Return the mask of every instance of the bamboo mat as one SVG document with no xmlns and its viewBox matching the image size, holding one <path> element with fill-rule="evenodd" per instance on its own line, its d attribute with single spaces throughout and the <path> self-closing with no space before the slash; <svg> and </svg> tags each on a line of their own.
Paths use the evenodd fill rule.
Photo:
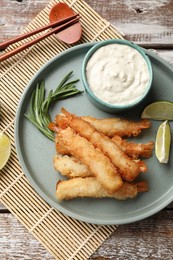
<svg viewBox="0 0 173 260">
<path fill-rule="evenodd" d="M 88 259 L 91 255 L 116 228 L 116 226 L 102 226 L 85 223 L 71 218 L 59 212 L 51 207 L 36 193 L 27 180 L 19 164 L 16 153 L 14 142 L 14 120 L 17 106 L 23 91 L 32 77 L 43 64 L 59 53 L 70 47 L 66 44 L 60 43 L 54 35 L 48 38 L 13 57 L 1 63 L 0 86 L 0 101 L 1 105 L 0 126 L 0 131 L 5 130 L 6 134 L 11 138 L 12 146 L 12 154 L 7 164 L 0 174 L 0 202 L 4 204 L 15 216 L 43 245 L 56 259 Z M 98 41 L 113 38 L 122 38 L 121 34 L 108 22 L 100 17 L 97 13 L 82 0 L 64 0 L 64 2 L 82 15 L 81 22 L 83 30 L 83 36 L 79 43 Z M 48 16 L 51 6 L 60 1 L 53 1 L 26 27 L 25 32 L 35 29 L 48 23 Z M 9 50 L 19 46 L 19 42 L 8 48 Z M 22 41 L 25 42 L 37 36 L 33 36 Z"/>
</svg>

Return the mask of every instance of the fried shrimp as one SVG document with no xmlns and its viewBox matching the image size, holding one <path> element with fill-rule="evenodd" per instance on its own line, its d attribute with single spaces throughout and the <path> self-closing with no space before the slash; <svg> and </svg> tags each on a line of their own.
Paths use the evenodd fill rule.
<svg viewBox="0 0 173 260">
<path fill-rule="evenodd" d="M 56 155 L 53 160 L 53 162 L 55 169 L 61 173 L 62 175 L 70 178 L 79 177 L 89 177 L 94 176 L 89 170 L 87 166 L 79 161 L 79 160 L 72 156 L 64 155 L 65 156 L 60 156 Z"/>
<path fill-rule="evenodd" d="M 62 175 L 70 178 L 77 177 L 93 177 L 94 175 L 89 171 L 88 167 L 79 160 L 72 156 L 64 155 L 56 155 L 54 158 L 53 162 L 55 169 L 61 173 Z M 146 172 L 147 168 L 145 163 L 142 161 L 136 161 L 140 166 L 141 172 Z"/>
<path fill-rule="evenodd" d="M 138 136 L 142 129 L 145 129 L 150 127 L 151 126 L 151 122 L 150 121 L 146 119 L 142 120 L 139 122 L 135 122 L 122 119 L 118 118 L 112 118 L 98 119 L 88 116 L 83 116 L 82 119 L 91 124 L 97 131 L 106 135 L 110 137 L 112 137 L 116 135 L 123 136 L 128 136 L 126 137 L 133 136 Z"/>
<path fill-rule="evenodd" d="M 60 139 L 59 141 L 58 135 L 56 135 L 55 140 L 56 149 L 57 153 L 64 155 L 71 155 L 69 151 L 61 141 Z"/>
<path fill-rule="evenodd" d="M 136 136 L 144 129 L 150 127 L 150 121 L 144 120 L 137 122 L 122 120 L 118 118 L 113 119 L 98 119 L 90 117 L 79 117 L 69 112 L 62 108 L 62 113 L 56 115 L 55 122 L 51 122 L 48 127 L 56 133 L 55 140 L 57 155 L 55 155 L 53 160 L 54 168 L 63 176 L 67 177 L 69 180 L 62 180 L 58 181 L 56 189 L 56 194 L 58 201 L 76 198 L 112 198 L 120 200 L 135 198 L 139 192 L 146 192 L 149 190 L 147 182 L 143 181 L 136 183 L 133 182 L 138 176 L 140 172 L 147 172 L 147 164 L 139 159 L 141 157 L 149 158 L 152 154 L 154 143 L 150 142 L 144 144 L 131 142 L 122 139 L 122 136 Z"/>
<path fill-rule="evenodd" d="M 56 118 L 56 123 L 61 127 L 67 127 L 67 125 L 71 127 L 76 132 L 89 141 L 95 146 L 93 147 L 99 148 L 105 155 L 109 157 L 109 158 L 113 164 L 118 170 L 125 181 L 132 181 L 138 176 L 141 171 L 140 169 L 140 165 L 127 156 L 119 147 L 117 144 L 108 137 L 96 131 L 95 128 L 81 118 L 71 114 L 64 109 L 62 109 L 63 114 L 64 113 L 66 117 L 59 115 Z"/>
<path fill-rule="evenodd" d="M 67 147 L 71 154 L 82 162 L 88 167 L 90 171 L 97 179 L 101 184 L 108 192 L 108 193 L 112 193 L 119 189 L 122 186 L 123 182 L 121 177 L 119 173 L 113 165 L 107 156 L 106 156 L 98 149 L 94 148 L 94 146 L 88 141 L 84 138 L 78 135 L 69 127 L 65 128 L 67 129 L 59 129 L 58 132 L 58 137 L 61 142 Z"/>
<path fill-rule="evenodd" d="M 138 157 L 142 157 L 147 158 L 151 157 L 153 148 L 154 148 L 154 142 L 151 141 L 147 143 L 140 143 L 128 142 L 128 141 L 123 139 L 119 136 L 115 136 L 111 139 L 119 146 L 120 149 L 130 157 L 133 159 L 137 159 Z M 57 136 L 55 137 L 56 151 L 59 153 L 65 155 L 70 155 L 70 154 L 67 148 L 59 141 Z M 57 125 L 53 123 L 55 125 L 55 129 L 51 128 L 51 129 L 55 131 L 57 129 L 58 129 Z"/>
<path fill-rule="evenodd" d="M 95 177 L 88 177 L 84 178 L 75 178 L 67 180 L 62 180 L 57 183 L 56 190 L 56 194 L 57 198 L 59 201 L 63 200 L 67 200 L 75 198 L 105 198 L 103 197 L 113 198 L 119 200 L 123 200 L 136 197 L 139 192 L 147 192 L 148 190 L 148 186 L 146 182 L 141 182 L 133 184 L 134 183 L 123 183 L 122 187 L 117 191 L 112 194 L 109 194 L 105 188 L 99 183 Z"/>
<path fill-rule="evenodd" d="M 70 153 L 68 149 L 67 150 L 67 146 L 66 148 L 62 142 L 61 143 L 58 137 L 58 135 L 56 135 L 55 138 L 55 144 L 57 153 L 64 155 L 70 155 Z M 49 122 L 48 128 L 56 133 L 60 132 L 59 131 L 59 127 L 53 122 L 51 122 L 50 124 Z"/>
<path fill-rule="evenodd" d="M 71 155 L 71 154 L 68 149 L 61 141 L 60 139 L 59 141 L 58 134 L 55 138 L 55 142 L 57 154 L 58 153 L 62 155 Z M 129 155 L 138 165 L 140 169 L 140 172 L 146 172 L 148 170 L 147 166 L 145 162 L 138 159 L 137 153 L 136 151 L 136 155 L 134 150 L 134 154 L 129 154 Z M 127 151 L 125 152 L 123 148 L 125 147 L 121 146 L 119 148 L 124 151 L 127 155 L 128 154 Z"/>
<path fill-rule="evenodd" d="M 128 141 L 123 139 L 119 136 L 115 135 L 112 139 L 127 155 L 133 158 L 135 158 L 142 157 L 147 158 L 151 157 L 153 148 L 154 148 L 154 142 L 150 141 L 150 142 L 144 144 L 140 143 L 128 142 Z"/>
</svg>

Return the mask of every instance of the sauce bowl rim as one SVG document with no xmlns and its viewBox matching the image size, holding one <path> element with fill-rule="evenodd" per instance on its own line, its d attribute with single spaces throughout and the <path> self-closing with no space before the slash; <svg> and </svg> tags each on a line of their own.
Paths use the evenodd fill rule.
<svg viewBox="0 0 173 260">
<path fill-rule="evenodd" d="M 127 109 L 137 105 L 145 98 L 150 90 L 152 84 L 153 78 L 153 71 L 150 59 L 143 49 L 139 46 L 132 42 L 127 40 L 117 39 L 112 39 L 108 40 L 105 40 L 97 43 L 88 51 L 84 58 L 82 65 L 82 80 L 86 91 L 93 100 L 94 100 L 101 105 L 107 107 L 111 109 L 123 109 L 127 108 Z M 89 85 L 87 81 L 86 71 L 86 67 L 88 62 L 91 57 L 95 52 L 97 50 L 102 47 L 106 45 L 110 45 L 111 44 L 120 44 L 124 45 L 129 46 L 138 51 L 142 56 L 146 62 L 148 68 L 149 74 L 149 80 L 146 88 L 145 91 L 142 96 L 141 96 L 133 102 L 129 104 L 120 105 L 116 104 L 111 104 L 100 99 L 94 94 Z"/>
</svg>

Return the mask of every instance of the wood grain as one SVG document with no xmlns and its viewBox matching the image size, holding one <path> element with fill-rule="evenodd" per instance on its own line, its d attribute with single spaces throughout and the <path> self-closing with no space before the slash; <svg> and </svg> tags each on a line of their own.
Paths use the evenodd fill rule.
<svg viewBox="0 0 173 260">
<path fill-rule="evenodd" d="M 102 245 L 91 257 L 90 259 L 117 259 L 115 260 L 132 259 L 136 260 L 139 259 L 172 259 L 173 249 L 173 231 L 172 227 L 173 219 L 173 206 L 172 209 L 166 209 L 145 220 L 131 224 L 119 226 L 117 229 Z M 0 259 L 50 259 L 48 260 L 54 259 L 32 235 L 10 214 L 0 214 L 0 232 L 1 236 L 0 243 Z"/>
<path fill-rule="evenodd" d="M 29 234 L 29 232 L 10 214 L 4 213 L 6 214 L 0 214 L 0 235 L 1 233 L 0 242 L 0 259 L 47 259 L 51 260 L 54 259 L 42 245 L 34 238 L 32 234 Z"/>
<path fill-rule="evenodd" d="M 107 0 L 106 5 L 102 4 L 106 1 L 90 1 L 87 1 L 92 7 L 106 19 L 108 20 L 122 31 L 124 32 L 127 38 L 133 41 L 138 42 L 144 41 L 142 42 L 172 43 L 173 27 L 172 21 L 173 9 L 173 1 L 169 0 L 147 0 L 143 1 L 139 0 L 125 0 L 123 1 L 119 0 L 115 1 L 111 0 Z"/>
<path fill-rule="evenodd" d="M 152 0 L 154 1 L 147 0 L 143 1 L 139 0 L 115 0 L 99 0 L 101 1 L 93 0 L 86 0 L 87 3 L 97 12 L 103 17 L 109 21 L 120 30 L 124 32 L 127 38 L 136 42 L 167 44 L 172 44 L 173 30 L 172 16 L 173 16 L 173 0 Z M 33 18 L 45 7 L 49 0 L 35 0 L 21 1 L 19 2 L 14 0 L 12 1 L 0 0 L 1 11 L 0 20 L 0 42 L 7 40 L 13 36 L 17 36 L 24 28 L 30 21 Z"/>
<path fill-rule="evenodd" d="M 164 210 L 157 214 L 152 217 L 142 221 L 131 224 L 120 226 L 117 229 L 112 235 L 93 255 L 91 259 L 101 259 L 98 257 L 104 256 L 104 258 L 123 260 L 124 259 L 135 259 L 133 260 L 142 259 L 163 259 L 172 259 L 173 251 L 173 232 L 172 228 L 173 216 L 172 211 Z"/>
<path fill-rule="evenodd" d="M 35 0 L 21 1 L 19 2 L 14 0 L 12 1 L 0 0 L 0 42 L 2 42 L 13 37 L 18 35 L 34 17 L 48 4 L 49 0 L 39 0 L 41 1 Z"/>
<path fill-rule="evenodd" d="M 149 48 L 155 45 L 167 48 L 168 44 L 171 47 L 173 35 L 173 24 L 172 20 L 173 14 L 173 0 L 147 0 L 143 1 L 137 0 L 99 0 L 86 0 L 86 2 L 102 16 L 125 33 L 127 39 L 146 44 Z M 130 259 L 134 260 L 143 259 L 160 259 L 171 260 L 173 253 L 173 202 L 168 207 L 151 217 L 144 220 L 126 225 L 119 226 L 115 232 L 102 245 L 92 256 L 91 259 L 111 259 L 122 260 Z M 1 203 L 0 205 L 0 259 L 54 259 L 47 251 L 15 218 Z M 47 4 L 50 0 L 14 0 L 8 1 L 4 0 L 0 0 L 0 42 L 4 41 L 18 35 L 25 27 Z M 158 50 L 159 55 L 173 65 L 173 51 L 169 50 Z"/>
</svg>

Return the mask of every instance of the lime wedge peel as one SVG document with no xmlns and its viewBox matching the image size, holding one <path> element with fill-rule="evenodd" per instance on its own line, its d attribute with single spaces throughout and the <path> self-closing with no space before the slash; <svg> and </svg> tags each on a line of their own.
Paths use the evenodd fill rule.
<svg viewBox="0 0 173 260">
<path fill-rule="evenodd" d="M 157 101 L 152 103 L 147 106 L 146 106 L 141 115 L 141 118 L 144 118 L 158 120 L 173 120 L 173 102 L 162 100 L 164 101 Z"/>
<path fill-rule="evenodd" d="M 156 156 L 160 163 L 168 163 L 169 159 L 170 148 L 171 142 L 171 131 L 170 126 L 168 121 L 167 120 L 161 124 L 158 129 L 156 137 L 155 150 L 155 152 Z"/>
<path fill-rule="evenodd" d="M 10 139 L 7 135 L 2 132 L 0 132 L 0 170 L 5 166 L 10 156 L 11 152 L 11 143 Z"/>
</svg>

